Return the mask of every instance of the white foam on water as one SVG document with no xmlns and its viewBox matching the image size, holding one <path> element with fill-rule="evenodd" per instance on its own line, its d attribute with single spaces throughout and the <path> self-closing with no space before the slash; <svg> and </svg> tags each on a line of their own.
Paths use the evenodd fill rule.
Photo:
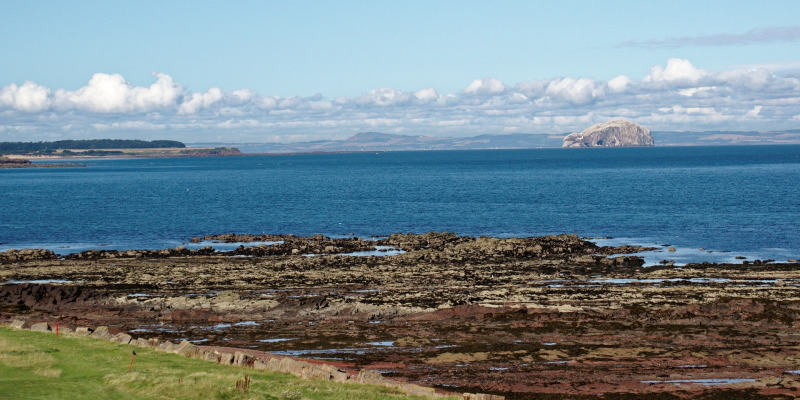
<svg viewBox="0 0 800 400">
<path fill-rule="evenodd" d="M 195 250 L 207 247 L 213 247 L 217 251 L 231 251 L 235 250 L 241 246 L 248 248 L 251 247 L 256 247 L 264 245 L 266 246 L 270 246 L 284 243 L 284 241 L 273 241 L 251 242 L 239 242 L 225 243 L 211 240 L 213 241 L 204 241 L 193 243 L 186 243 L 181 245 L 184 247 L 191 250 Z"/>
<path fill-rule="evenodd" d="M 384 346 L 389 347 L 394 346 L 395 341 L 379 341 L 377 342 L 370 342 L 366 343 L 369 345 L 378 346 Z"/>
<path fill-rule="evenodd" d="M 741 264 L 743 260 L 735 257 L 742 256 L 751 261 L 759 258 L 756 254 L 736 253 L 730 251 L 720 250 L 693 248 L 689 248 L 674 246 L 664 246 L 663 243 L 654 243 L 651 238 L 613 238 L 611 239 L 596 239 L 588 240 L 599 246 L 611 246 L 634 245 L 644 247 L 654 247 L 658 250 L 653 250 L 627 254 L 616 254 L 607 257 L 626 256 L 635 256 L 642 257 L 645 261 L 644 267 L 661 265 L 662 260 L 674 261 L 676 266 L 683 266 L 689 263 L 700 263 L 704 262 Z M 674 248 L 676 251 L 669 251 L 669 248 Z"/>
<path fill-rule="evenodd" d="M 737 379 L 696 379 L 674 380 L 657 380 L 639 381 L 642 383 L 669 383 L 674 384 L 678 386 L 682 384 L 696 384 L 706 386 L 713 386 L 726 385 L 738 383 L 749 382 L 754 382 L 756 379 L 742 378 Z"/>
</svg>

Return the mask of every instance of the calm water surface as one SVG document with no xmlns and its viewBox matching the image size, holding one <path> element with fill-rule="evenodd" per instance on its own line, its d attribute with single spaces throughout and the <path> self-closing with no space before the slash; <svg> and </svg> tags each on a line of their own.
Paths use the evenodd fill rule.
<svg viewBox="0 0 800 400">
<path fill-rule="evenodd" d="M 179 246 L 194 236 L 218 233 L 279 233 L 372 236 L 403 232 L 450 231 L 465 235 L 526 236 L 568 232 L 594 237 L 612 237 L 630 244 L 670 244 L 680 249 L 662 258 L 684 257 L 697 261 L 737 255 L 782 260 L 800 257 L 800 146 L 733 146 L 725 147 L 666 147 L 610 149 L 557 149 L 292 155 L 209 158 L 94 160 L 85 168 L 28 169 L 0 170 L 0 249 L 42 247 L 64 254 L 92 248 L 163 248 Z"/>
</svg>

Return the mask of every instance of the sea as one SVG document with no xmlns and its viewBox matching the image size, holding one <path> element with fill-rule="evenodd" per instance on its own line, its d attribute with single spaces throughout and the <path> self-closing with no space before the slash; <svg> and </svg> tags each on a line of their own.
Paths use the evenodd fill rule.
<svg viewBox="0 0 800 400">
<path fill-rule="evenodd" d="M 378 152 L 335 154 L 260 155 L 233 157 L 86 160 L 87 167 L 57 168 L 0 169 L 0 249 L 46 248 L 62 255 L 92 249 L 154 249 L 207 245 L 225 251 L 225 245 L 214 243 L 191 244 L 191 237 L 225 233 L 284 234 L 373 238 L 398 233 L 452 232 L 472 236 L 522 237 L 575 232 L 602 245 L 628 244 L 659 247 L 658 251 L 643 253 L 650 265 L 669 259 L 681 264 L 692 262 L 735 262 L 770 259 L 781 261 L 800 258 L 800 145 L 748 146 Z"/>
</svg>

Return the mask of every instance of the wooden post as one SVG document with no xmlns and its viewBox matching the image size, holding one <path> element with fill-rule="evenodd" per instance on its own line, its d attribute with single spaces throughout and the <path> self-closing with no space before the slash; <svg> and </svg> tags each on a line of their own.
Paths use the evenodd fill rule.
<svg viewBox="0 0 800 400">
<path fill-rule="evenodd" d="M 135 350 L 134 352 L 133 350 L 132 355 L 129 365 L 128 372 L 131 372 L 132 366 L 133 363 L 136 355 Z"/>
<path fill-rule="evenodd" d="M 56 337 L 59 337 L 59 325 L 56 321 L 55 325 Z"/>
</svg>

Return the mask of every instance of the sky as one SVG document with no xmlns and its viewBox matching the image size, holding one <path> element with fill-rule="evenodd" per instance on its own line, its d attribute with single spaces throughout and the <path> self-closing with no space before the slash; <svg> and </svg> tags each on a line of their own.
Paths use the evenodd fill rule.
<svg viewBox="0 0 800 400">
<path fill-rule="evenodd" d="M 187 142 L 255 143 L 339 139 L 367 131 L 415 135 L 463 137 L 484 134 L 526 133 L 559 134 L 581 131 L 594 123 L 627 118 L 655 131 L 762 130 L 800 129 L 800 2 L 794 1 L 482 1 L 134 1 L 6 1 L 0 2 L 0 141 L 27 141 L 104 138 L 171 139 Z"/>
</svg>

